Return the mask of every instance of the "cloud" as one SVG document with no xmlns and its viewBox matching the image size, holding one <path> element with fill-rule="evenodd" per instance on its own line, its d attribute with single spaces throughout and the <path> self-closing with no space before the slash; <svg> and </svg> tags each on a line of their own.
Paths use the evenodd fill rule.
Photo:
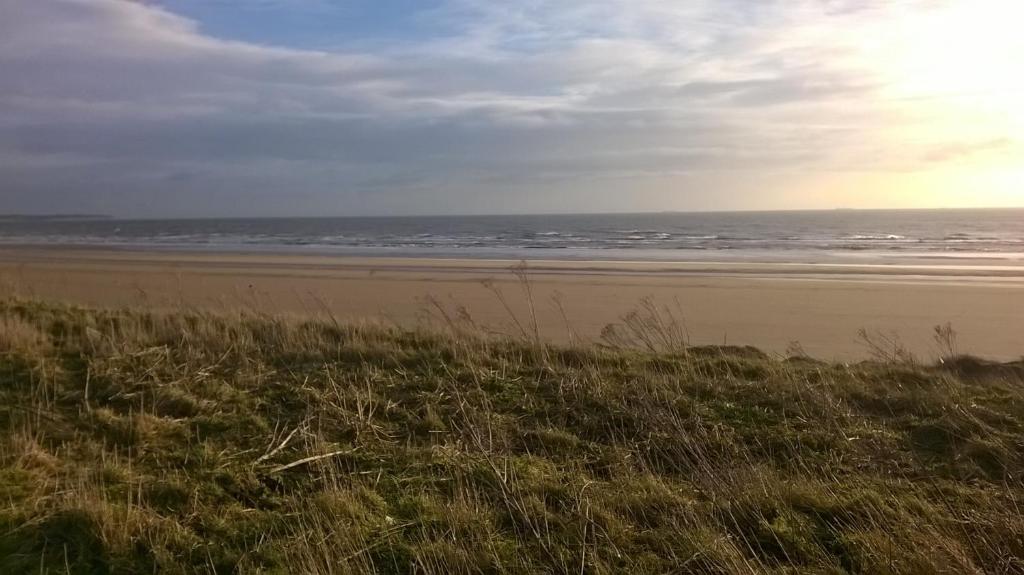
<svg viewBox="0 0 1024 575">
<path fill-rule="evenodd" d="M 984 153 L 1005 151 L 1014 147 L 1014 141 L 1008 138 L 998 138 L 982 141 L 960 142 L 938 146 L 927 151 L 924 156 L 924 161 L 934 163 L 947 163 L 967 159 Z"/>
<path fill-rule="evenodd" d="M 712 206 L 730 190 L 756 194 L 748 174 L 857 169 L 859 162 L 906 170 L 923 161 L 921 154 L 891 149 L 879 154 L 879 133 L 901 118 L 899 106 L 878 99 L 885 81 L 858 58 L 856 34 L 886 9 L 882 3 L 794 0 L 790 2 L 624 0 L 501 2 L 494 0 L 450 0 L 421 11 L 420 22 L 452 33 L 415 35 L 375 48 L 297 49 L 212 37 L 197 23 L 154 4 L 118 0 L 0 0 L 0 147 L 1 211 L 99 211 L 144 216 L 246 214 L 534 211 Z M 321 1 L 262 0 L 256 8 L 325 9 Z M 715 185 L 707 190 L 678 185 L 692 176 Z"/>
</svg>

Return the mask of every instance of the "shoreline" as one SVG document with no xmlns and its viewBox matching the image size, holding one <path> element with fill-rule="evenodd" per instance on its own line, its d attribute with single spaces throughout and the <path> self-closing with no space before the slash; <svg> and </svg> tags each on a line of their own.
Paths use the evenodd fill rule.
<svg viewBox="0 0 1024 575">
<path fill-rule="evenodd" d="M 876 276 L 915 278 L 963 278 L 982 281 L 994 279 L 1024 280 L 1024 265 L 991 265 L 992 261 L 1018 261 L 995 257 L 953 257 L 918 255 L 908 258 L 893 256 L 891 260 L 867 259 L 860 261 L 842 261 L 759 258 L 681 258 L 677 259 L 613 258 L 597 258 L 519 257 L 490 257 L 484 254 L 449 255 L 417 254 L 406 252 L 392 254 L 243 249 L 119 246 L 13 244 L 0 244 L 0 262 L 37 261 L 66 261 L 69 254 L 75 254 L 75 261 L 151 264 L 161 262 L 187 263 L 192 265 L 235 266 L 270 264 L 300 268 L 393 269 L 398 270 L 429 269 L 433 271 L 487 272 L 507 269 L 524 264 L 534 273 L 610 273 L 614 274 L 723 276 L 734 275 L 775 277 L 788 275 L 820 279 L 831 277 Z"/>
<path fill-rule="evenodd" d="M 562 343 L 572 339 L 597 340 L 605 326 L 618 321 L 648 297 L 659 306 L 678 304 L 694 344 L 752 345 L 780 355 L 795 341 L 814 358 L 848 360 L 863 359 L 867 350 L 857 339 L 860 328 L 883 334 L 898 333 L 906 347 L 926 360 L 935 354 L 931 331 L 937 325 L 951 323 L 960 336 L 961 351 L 996 360 L 1018 360 L 1024 352 L 1024 270 L 865 265 L 785 264 L 758 262 L 656 262 L 531 260 L 526 263 L 541 333 L 545 340 Z M 530 309 L 518 279 L 510 271 L 519 260 L 361 257 L 176 251 L 100 250 L 90 248 L 20 247 L 0 246 L 0 279 L 6 292 L 100 307 L 141 306 L 160 309 L 187 307 L 214 310 L 248 309 L 261 312 L 294 314 L 329 313 L 344 321 L 384 321 L 410 328 L 436 321 L 438 303 L 454 315 L 461 307 L 479 324 L 506 333 L 513 322 L 494 292 L 495 287 L 507 298 L 511 312 L 525 318 Z"/>
<path fill-rule="evenodd" d="M 947 252 L 900 250 L 761 249 L 751 248 L 709 249 L 647 248 L 577 248 L 573 247 L 501 248 L 468 247 L 464 248 L 367 246 L 339 246 L 308 244 L 212 244 L 10 242 L 0 241 L 0 251 L 83 252 L 130 254 L 172 254 L 180 256 L 226 256 L 348 259 L 466 261 L 471 262 L 508 261 L 619 264 L 707 265 L 808 266 L 875 269 L 968 270 L 1024 276 L 1024 252 L 951 251 Z"/>
</svg>

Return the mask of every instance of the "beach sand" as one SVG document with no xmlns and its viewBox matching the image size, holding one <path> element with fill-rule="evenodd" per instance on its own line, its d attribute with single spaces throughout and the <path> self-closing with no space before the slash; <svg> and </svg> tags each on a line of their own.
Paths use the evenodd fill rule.
<svg viewBox="0 0 1024 575">
<path fill-rule="evenodd" d="M 530 261 L 526 269 L 541 337 L 558 342 L 568 341 L 571 332 L 583 340 L 598 340 L 602 329 L 637 307 L 645 297 L 682 317 L 693 344 L 753 345 L 770 352 L 784 353 L 795 341 L 814 358 L 851 360 L 865 358 L 869 352 L 858 336 L 859 329 L 898 335 L 905 345 L 924 360 L 933 360 L 940 352 L 932 337 L 934 326 L 950 322 L 957 333 L 960 351 L 1006 361 L 1024 356 L 1024 273 L 1020 270 L 850 265 L 813 266 L 799 264 Z M 503 299 L 525 325 L 530 315 L 524 287 L 512 270 L 516 261 L 341 257 L 308 255 L 243 254 L 21 247 L 0 248 L 0 288 L 4 293 L 97 306 L 131 306 L 158 309 L 244 309 L 272 313 L 331 315 L 343 321 L 385 321 L 408 327 L 444 324 L 438 305 L 453 317 L 461 306 L 477 324 L 502 333 L 518 333 Z"/>
</svg>

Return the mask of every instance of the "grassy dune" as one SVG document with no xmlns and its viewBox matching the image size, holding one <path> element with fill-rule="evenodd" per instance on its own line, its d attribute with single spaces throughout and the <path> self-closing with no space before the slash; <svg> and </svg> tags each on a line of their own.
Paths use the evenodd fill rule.
<svg viewBox="0 0 1024 575">
<path fill-rule="evenodd" d="M 304 322 L 256 315 L 157 314 L 89 310 L 9 300 L 0 311 L 0 572 L 435 573 L 1024 573 L 1024 368 L 957 358 L 929 367 L 903 359 L 854 365 L 825 364 L 804 358 L 778 359 L 744 348 L 690 348 L 672 328 L 635 317 L 606 339 L 628 345 L 550 348 L 523 338 L 516 341 L 338 325 L 330 320 Z"/>
</svg>

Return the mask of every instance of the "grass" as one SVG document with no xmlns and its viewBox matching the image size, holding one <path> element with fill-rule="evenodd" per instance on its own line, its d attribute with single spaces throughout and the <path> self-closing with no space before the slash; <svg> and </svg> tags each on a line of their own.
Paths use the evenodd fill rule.
<svg viewBox="0 0 1024 575">
<path fill-rule="evenodd" d="M 805 357 L 773 358 L 747 348 L 696 348 L 686 345 L 684 332 L 659 320 L 656 307 L 648 303 L 610 334 L 631 345 L 551 347 L 538 342 L 528 320 L 519 339 L 481 338 L 458 331 L 431 333 L 244 314 L 156 313 L 83 309 L 8 299 L 0 307 L 0 573 L 847 573 L 1024 573 L 1024 368 L 952 356 L 934 367 L 898 360 L 847 365 L 821 363 Z"/>
</svg>

